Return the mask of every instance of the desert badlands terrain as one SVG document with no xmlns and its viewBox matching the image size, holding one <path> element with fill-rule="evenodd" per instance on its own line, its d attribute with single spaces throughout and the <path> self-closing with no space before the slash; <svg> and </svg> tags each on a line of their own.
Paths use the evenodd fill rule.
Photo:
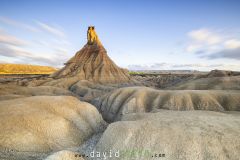
<svg viewBox="0 0 240 160">
<path fill-rule="evenodd" d="M 106 50 L 99 40 L 94 27 L 90 26 L 87 33 L 87 43 L 60 69 L 48 76 L 44 75 L 11 77 L 7 76 L 0 78 L 0 159 L 7 160 L 86 160 L 90 159 L 135 160 L 151 160 L 160 159 L 173 160 L 177 159 L 188 160 L 239 160 L 240 154 L 240 73 L 231 71 L 214 70 L 204 74 L 193 73 L 145 75 L 130 75 L 127 69 L 118 67 L 109 57 Z"/>
</svg>

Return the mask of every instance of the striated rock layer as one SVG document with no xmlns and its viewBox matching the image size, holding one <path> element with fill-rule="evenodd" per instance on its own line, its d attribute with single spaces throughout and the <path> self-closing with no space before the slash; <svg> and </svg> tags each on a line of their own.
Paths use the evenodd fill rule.
<svg viewBox="0 0 240 160">
<path fill-rule="evenodd" d="M 93 28 L 89 27 L 88 34 L 88 43 L 79 51 L 67 62 L 63 68 L 51 75 L 51 77 L 56 78 L 72 77 L 76 77 L 80 80 L 88 80 L 96 82 L 105 83 L 113 83 L 126 82 L 130 80 L 130 77 L 127 70 L 119 67 L 111 60 L 107 54 L 107 52 L 101 43 L 97 36 L 95 31 L 94 30 L 94 26 Z"/>
<path fill-rule="evenodd" d="M 94 99 L 92 102 L 98 109 L 102 114 L 102 115 L 105 120 L 110 122 L 120 120 L 122 116 L 130 113 L 147 112 L 153 112 L 158 109 L 177 110 L 200 110 L 223 111 L 240 111 L 240 92 L 236 90 L 237 91 L 212 90 L 213 91 L 203 90 L 186 90 L 182 91 L 174 90 L 157 90 L 145 87 L 128 87 L 115 90 L 108 94 L 102 96 L 102 97 Z"/>
</svg>

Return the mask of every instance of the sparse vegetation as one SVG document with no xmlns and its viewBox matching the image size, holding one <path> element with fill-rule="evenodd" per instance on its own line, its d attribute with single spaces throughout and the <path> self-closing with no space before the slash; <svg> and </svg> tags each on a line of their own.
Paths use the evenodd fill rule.
<svg viewBox="0 0 240 160">
<path fill-rule="evenodd" d="M 145 74 L 144 72 L 131 71 L 129 71 L 129 74 L 132 75 Z"/>
</svg>

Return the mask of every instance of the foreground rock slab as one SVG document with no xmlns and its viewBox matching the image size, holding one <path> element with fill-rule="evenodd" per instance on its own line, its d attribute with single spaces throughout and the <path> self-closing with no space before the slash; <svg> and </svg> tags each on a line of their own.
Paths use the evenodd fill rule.
<svg viewBox="0 0 240 160">
<path fill-rule="evenodd" d="M 226 159 L 237 160 L 240 156 L 240 116 L 239 112 L 223 113 L 208 111 L 172 111 L 160 110 L 156 113 L 138 113 L 125 115 L 121 121 L 110 124 L 95 148 L 95 152 L 104 152 L 108 151 L 107 155 L 108 155 L 107 159 L 120 159 L 122 160 L 133 159 L 143 160 L 162 159 L 158 156 L 164 156 L 164 159 L 172 160 L 181 159 L 191 159 L 198 160 L 202 159 L 221 160 Z M 113 154 L 119 151 L 119 158 L 114 156 L 109 157 L 109 153 L 110 149 Z"/>
<path fill-rule="evenodd" d="M 92 135 L 103 129 L 105 127 L 105 123 L 96 108 L 90 104 L 84 102 L 80 102 L 78 99 L 71 96 L 34 96 L 36 97 L 20 98 L 11 100 L 1 101 L 0 106 L 0 152 L 5 153 L 10 150 L 12 156 L 16 153 L 36 153 L 48 153 L 52 151 L 58 151 L 70 147 L 75 147 L 79 146 Z"/>
<path fill-rule="evenodd" d="M 85 160 L 81 157 L 79 157 L 79 153 L 66 150 L 62 150 L 64 151 L 61 151 L 54 153 L 46 158 L 45 160 Z"/>
</svg>

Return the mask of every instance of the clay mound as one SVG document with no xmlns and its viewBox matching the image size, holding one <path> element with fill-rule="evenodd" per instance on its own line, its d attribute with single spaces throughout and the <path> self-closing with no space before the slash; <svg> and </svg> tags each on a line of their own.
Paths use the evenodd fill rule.
<svg viewBox="0 0 240 160">
<path fill-rule="evenodd" d="M 134 77 L 132 78 L 138 81 L 143 85 L 147 87 L 159 88 L 163 89 L 168 87 L 173 86 L 179 83 L 181 83 L 187 81 L 188 81 L 197 77 L 197 75 L 191 74 L 168 74 L 156 75 L 152 74 L 152 75 L 145 74 L 139 75 L 141 74 L 137 74 L 135 75 L 130 75 Z"/>
<path fill-rule="evenodd" d="M 105 83 L 113 83 L 126 82 L 130 80 L 130 77 L 126 69 L 119 68 L 109 57 L 107 54 L 107 52 L 100 42 L 96 35 L 95 31 L 91 27 L 88 31 L 88 43 L 79 51 L 66 63 L 65 62 L 65 67 L 63 68 L 51 75 L 51 77 L 56 78 L 72 77 L 76 77 L 80 80 L 88 80 L 96 82 Z"/>
<path fill-rule="evenodd" d="M 206 77 L 210 77 L 208 78 L 215 77 L 227 77 L 240 75 L 240 72 L 231 71 L 229 70 L 230 71 L 226 70 L 213 70 L 209 72 Z"/>
<path fill-rule="evenodd" d="M 68 77 L 64 78 L 56 79 L 49 81 L 46 82 L 40 85 L 44 86 L 52 86 L 65 89 L 68 89 L 73 85 L 79 81 L 79 78 L 75 76 L 76 77 Z"/>
<path fill-rule="evenodd" d="M 214 160 L 225 159 L 239 159 L 240 155 L 240 116 L 238 115 L 206 111 L 186 111 L 182 112 L 176 111 L 166 111 L 162 110 L 157 113 L 146 113 L 130 114 L 123 118 L 123 120 L 109 125 L 95 148 L 95 153 L 98 152 L 112 151 L 112 153 L 119 151 L 120 158 L 113 157 L 112 159 L 136 159 L 141 160 L 164 159 L 172 160 L 181 159 L 197 160 L 204 159 L 210 159 Z M 160 153 L 162 157 L 164 153 L 165 158 L 158 157 Z"/>
<path fill-rule="evenodd" d="M 94 99 L 92 102 L 98 109 L 102 114 L 103 118 L 107 121 L 111 122 L 113 121 L 120 120 L 123 115 L 131 113 L 144 112 L 153 112 L 158 109 L 181 110 L 200 110 L 223 111 L 240 111 L 240 91 L 206 91 L 208 90 L 201 91 L 187 90 L 181 91 L 161 90 L 157 90 L 145 87 L 128 87 L 126 88 L 122 88 L 114 91 L 99 98 Z"/>
<path fill-rule="evenodd" d="M 177 86 L 170 87 L 167 89 L 188 90 L 240 90 L 240 76 L 233 76 L 231 77 L 218 77 L 206 78 L 202 78 L 194 80 L 187 81 L 176 85 Z"/>
<path fill-rule="evenodd" d="M 59 96 L 64 95 L 66 95 L 78 97 L 77 95 L 68 90 L 56 87 L 50 86 L 46 86 L 30 87 L 26 87 L 10 84 L 3 84 L 1 85 L 0 86 L 0 100 L 6 100 L 10 99 L 26 97 L 33 96 L 46 95 L 50 96 L 54 96 L 59 95 Z"/>
<path fill-rule="evenodd" d="M 48 153 L 52 151 L 58 151 L 66 148 L 79 146 L 92 135 L 99 132 L 105 127 L 105 123 L 96 108 L 88 103 L 82 102 L 75 98 L 70 96 L 36 96 L 34 97 L 22 98 L 11 100 L 1 101 L 0 106 L 0 152 L 7 154 L 8 149 L 12 151 L 11 155 L 18 153 Z"/>
<path fill-rule="evenodd" d="M 94 99 L 94 98 L 99 97 L 103 95 L 108 93 L 113 90 L 124 87 L 136 85 L 135 84 L 134 82 L 130 83 L 131 82 L 126 83 L 116 84 L 103 84 L 105 85 L 100 84 L 96 84 L 96 83 L 85 80 L 80 80 L 69 88 L 69 90 L 70 90 L 81 98 L 81 100 L 89 102 Z"/>
<path fill-rule="evenodd" d="M 71 91 L 79 96 L 83 100 L 89 102 L 93 99 L 97 97 L 101 96 L 113 90 L 114 88 L 113 86 L 107 85 L 95 84 L 86 80 L 82 80 L 70 87 L 70 89 Z"/>
</svg>

